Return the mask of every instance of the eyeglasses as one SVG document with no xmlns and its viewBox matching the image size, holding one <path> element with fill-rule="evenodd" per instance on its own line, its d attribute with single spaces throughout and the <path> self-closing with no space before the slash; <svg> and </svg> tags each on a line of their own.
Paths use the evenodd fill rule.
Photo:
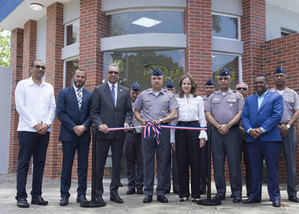
<svg viewBox="0 0 299 214">
<path fill-rule="evenodd" d="M 116 71 L 108 71 L 108 73 L 112 75 L 113 74 L 118 75 L 120 73 Z"/>
<path fill-rule="evenodd" d="M 47 68 L 45 66 L 35 65 L 34 66 L 35 68 L 40 69 L 40 67 L 43 71 L 44 70 Z"/>
<path fill-rule="evenodd" d="M 244 90 L 244 91 L 248 89 L 245 87 L 238 87 L 235 89 L 240 90 Z"/>
</svg>

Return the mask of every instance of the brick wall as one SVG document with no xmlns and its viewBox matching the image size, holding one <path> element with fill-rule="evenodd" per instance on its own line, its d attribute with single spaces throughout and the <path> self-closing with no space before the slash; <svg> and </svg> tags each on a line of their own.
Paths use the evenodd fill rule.
<svg viewBox="0 0 299 214">
<path fill-rule="evenodd" d="M 46 48 L 46 58 L 47 68 L 45 76 L 47 82 L 51 83 L 54 87 L 55 97 L 57 97 L 58 92 L 63 86 L 63 61 L 61 58 L 61 51 L 64 46 L 64 36 L 63 13 L 63 4 L 57 2 L 47 7 L 47 25 Z M 54 123 L 52 125 L 52 131 L 50 137 L 45 168 L 45 177 L 60 177 L 61 166 L 62 160 L 62 152 L 61 145 L 58 140 L 59 132 L 60 128 L 60 124 L 59 120 L 55 117 Z"/>
<path fill-rule="evenodd" d="M 263 54 L 264 57 L 265 69 L 266 74 L 269 76 L 269 84 L 271 88 L 274 87 L 273 78 L 273 73 L 277 66 L 281 66 L 285 68 L 287 72 L 288 79 L 286 84 L 288 88 L 294 89 L 298 94 L 299 92 L 299 33 L 296 34 L 293 34 L 288 36 L 276 39 L 265 42 Z M 279 164 L 279 170 L 280 180 L 286 180 L 286 171 L 285 162 L 283 157 L 283 153 L 281 153 L 281 158 Z M 297 149 L 297 153 L 296 157 L 297 161 L 296 163 L 297 169 L 297 174 L 299 173 L 299 149 Z M 297 137 L 299 140 L 299 125 L 298 121 L 296 125 L 297 133 Z M 297 180 L 299 180 L 299 178 L 297 175 Z"/>
<path fill-rule="evenodd" d="M 184 12 L 184 31 L 185 31 L 187 47 L 185 53 L 185 60 L 186 72 L 192 75 L 198 85 L 198 92 L 203 94 L 204 90 L 204 85 L 207 80 L 211 77 L 212 63 L 212 18 L 211 14 L 212 10 L 212 1 L 202 1 L 200 0 L 190 1 L 186 0 L 186 8 Z"/>
<path fill-rule="evenodd" d="M 241 39 L 243 42 L 243 53 L 242 57 L 243 75 L 243 79 L 249 86 L 251 93 L 252 91 L 253 79 L 256 74 L 265 72 L 264 71 L 262 54 L 263 52 L 263 46 L 265 41 L 266 35 L 266 9 L 265 5 L 267 0 L 243 0 L 242 3 L 243 16 L 241 18 Z"/>
<path fill-rule="evenodd" d="M 10 136 L 9 159 L 9 172 L 16 172 L 18 153 L 18 136 L 17 132 L 18 120 L 18 114 L 16 110 L 15 102 L 15 98 L 14 94 L 17 83 L 22 79 L 22 74 L 23 52 L 23 41 L 24 33 L 23 29 L 17 28 L 11 31 L 11 61 L 12 79 L 12 83 L 11 106 L 10 129 Z"/>
<path fill-rule="evenodd" d="M 24 32 L 23 51 L 23 64 L 22 79 L 25 79 L 29 77 L 30 70 L 30 66 L 32 62 L 32 61 L 36 59 L 36 34 L 37 22 L 33 20 L 30 20 L 26 22 L 24 26 Z"/>
</svg>

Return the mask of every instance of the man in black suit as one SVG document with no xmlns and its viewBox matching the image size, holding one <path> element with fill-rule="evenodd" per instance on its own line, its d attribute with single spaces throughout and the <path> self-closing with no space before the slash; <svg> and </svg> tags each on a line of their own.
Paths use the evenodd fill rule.
<svg viewBox="0 0 299 214">
<path fill-rule="evenodd" d="M 62 141 L 63 157 L 63 161 L 61 175 L 61 185 L 60 189 L 61 195 L 60 206 L 67 206 L 69 197 L 70 197 L 69 190 L 71 186 L 71 180 L 72 168 L 75 152 L 77 151 L 78 164 L 77 168 L 78 178 L 77 201 L 79 203 L 87 201 L 86 196 L 87 182 L 88 160 L 90 137 L 90 128 L 91 124 L 90 113 L 90 102 L 92 94 L 93 93 L 83 87 L 86 80 L 86 72 L 81 70 L 76 70 L 76 71 L 73 77 L 73 86 L 68 87 L 60 90 L 57 99 L 57 117 L 61 122 L 61 126 L 59 140 Z"/>
<path fill-rule="evenodd" d="M 91 118 L 94 123 L 96 131 L 97 151 L 97 180 L 98 184 L 96 186 L 96 200 L 104 203 L 106 202 L 102 199 L 103 191 L 103 186 L 102 181 L 107 155 L 111 145 L 112 157 L 112 176 L 110 186 L 110 201 L 114 201 L 118 203 L 123 203 L 123 201 L 118 194 L 118 190 L 120 179 L 121 162 L 125 137 L 125 131 L 109 131 L 109 127 L 128 127 L 132 120 L 132 109 L 130 97 L 128 89 L 118 84 L 119 74 L 119 67 L 115 64 L 108 65 L 107 78 L 107 82 L 96 87 L 92 96 L 91 103 Z"/>
</svg>

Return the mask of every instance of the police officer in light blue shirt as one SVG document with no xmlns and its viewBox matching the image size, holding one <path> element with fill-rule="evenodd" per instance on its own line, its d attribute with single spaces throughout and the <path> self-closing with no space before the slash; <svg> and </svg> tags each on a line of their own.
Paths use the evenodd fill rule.
<svg viewBox="0 0 299 214">
<path fill-rule="evenodd" d="M 126 171 L 128 182 L 128 189 L 127 194 L 129 195 L 134 194 L 137 190 L 137 194 L 143 194 L 143 160 L 142 155 L 141 144 L 142 134 L 140 128 L 134 128 L 127 131 L 126 135 L 126 139 L 124 145 L 124 154 L 126 162 Z M 134 82 L 131 88 L 130 92 L 130 96 L 132 104 L 132 109 L 134 112 L 135 106 L 135 102 L 137 98 L 140 94 L 141 90 L 138 82 Z M 133 122 L 129 125 L 134 127 L 141 126 L 134 116 L 132 121 Z"/>
<path fill-rule="evenodd" d="M 176 152 L 171 148 L 170 149 L 170 154 L 167 165 L 166 186 L 166 193 L 169 193 L 171 188 L 171 175 L 172 177 L 173 189 L 173 193 L 178 194 L 179 190 L 179 188 L 177 178 L 177 174 L 178 170 L 177 169 Z M 166 84 L 165 88 L 170 92 L 174 94 L 175 94 L 176 91 L 175 86 L 171 80 L 169 80 Z M 172 144 L 174 141 L 171 136 L 170 143 Z"/>
<path fill-rule="evenodd" d="M 237 203 L 241 202 L 242 185 L 241 166 L 240 160 L 241 154 L 241 139 L 239 125 L 241 115 L 244 102 L 243 96 L 238 92 L 229 88 L 231 80 L 229 71 L 225 68 L 221 68 L 218 75 L 218 83 L 220 87 L 220 90 L 213 93 L 205 106 L 206 118 L 213 127 L 211 137 L 211 145 L 213 157 L 214 176 L 217 190 L 217 195 L 213 198 L 216 200 L 224 200 L 226 192 L 225 173 L 225 161 L 226 155 L 228 162 L 231 188 L 232 192 L 233 202 Z"/>
<path fill-rule="evenodd" d="M 297 198 L 296 181 L 296 154 L 298 141 L 297 140 L 296 130 L 294 124 L 298 120 L 299 110 L 299 98 L 297 93 L 293 90 L 287 87 L 286 84 L 287 77 L 285 69 L 281 67 L 277 67 L 274 73 L 274 79 L 275 87 L 270 90 L 270 91 L 281 94 L 283 98 L 284 107 L 283 114 L 282 118 L 279 125 L 281 131 L 283 151 L 287 169 L 287 185 L 288 199 L 293 202 L 299 202 L 299 199 Z"/>
<path fill-rule="evenodd" d="M 163 82 L 163 75 L 160 69 L 157 68 L 153 70 L 151 77 L 151 82 L 152 88 L 143 91 L 137 99 L 135 107 L 134 115 L 139 122 L 143 125 L 147 125 L 146 121 L 151 121 L 154 125 L 163 124 L 168 124 L 173 120 L 177 118 L 177 112 L 178 104 L 176 100 L 174 99 L 173 94 L 162 88 Z M 144 203 L 148 203 L 152 202 L 154 179 L 154 170 L 155 166 L 154 157 L 156 156 L 157 160 L 158 180 L 156 191 L 158 201 L 162 203 L 167 203 L 168 199 L 165 197 L 166 187 L 165 189 L 166 174 L 167 162 L 169 155 L 169 151 L 170 133 L 169 129 L 161 129 L 161 133 L 158 140 L 152 132 L 151 135 L 148 139 L 142 139 L 142 146 L 144 165 L 144 189 L 145 197 L 143 201 Z"/>
</svg>

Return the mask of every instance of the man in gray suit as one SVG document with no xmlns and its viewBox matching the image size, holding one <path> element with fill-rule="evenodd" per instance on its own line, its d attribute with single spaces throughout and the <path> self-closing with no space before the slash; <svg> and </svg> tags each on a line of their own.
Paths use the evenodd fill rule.
<svg viewBox="0 0 299 214">
<path fill-rule="evenodd" d="M 97 154 L 97 161 L 96 165 L 97 171 L 97 180 L 98 184 L 96 186 L 96 200 L 105 203 L 102 197 L 103 193 L 103 186 L 102 181 L 107 155 L 111 145 L 112 157 L 112 176 L 110 186 L 110 201 L 114 201 L 117 203 L 123 203 L 123 201 L 118 194 L 118 189 L 120 181 L 121 160 L 122 158 L 125 135 L 124 131 L 109 131 L 109 127 L 129 127 L 129 125 L 132 120 L 132 109 L 130 97 L 128 89 L 118 84 L 119 74 L 119 67 L 115 64 L 108 65 L 107 77 L 107 81 L 103 84 L 97 86 L 94 90 L 91 101 L 91 118 L 94 124 L 96 130 Z"/>
</svg>

